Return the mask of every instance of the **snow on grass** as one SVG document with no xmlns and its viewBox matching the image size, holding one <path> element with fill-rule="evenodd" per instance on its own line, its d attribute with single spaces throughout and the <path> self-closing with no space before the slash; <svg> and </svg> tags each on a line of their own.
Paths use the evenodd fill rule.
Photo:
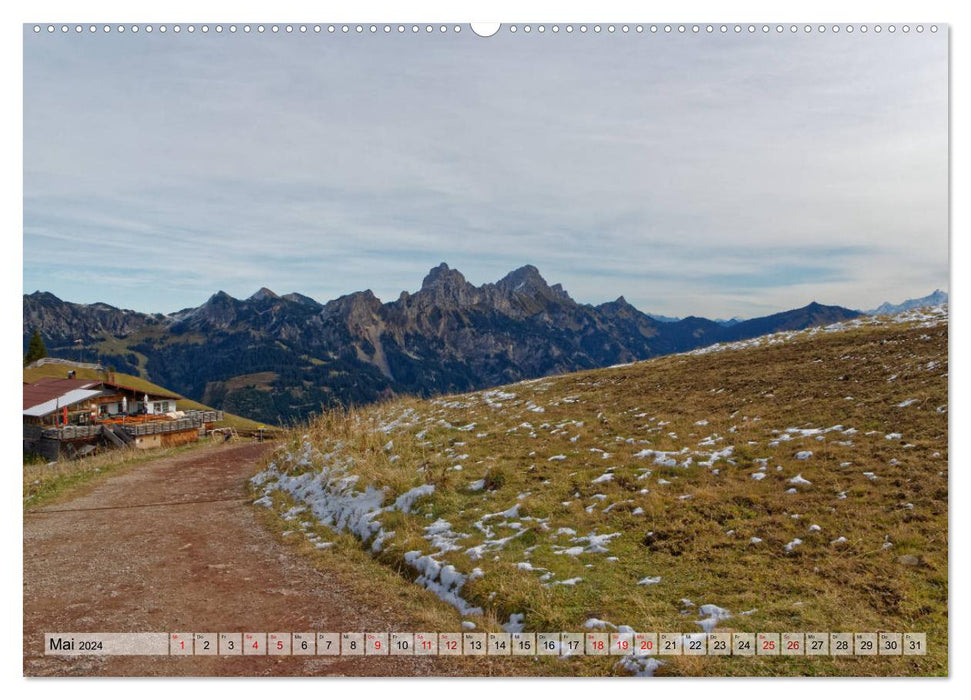
<svg viewBox="0 0 971 700">
<path fill-rule="evenodd" d="M 705 595 L 683 584 L 665 546 L 642 548 L 644 529 L 669 508 L 693 528 L 696 517 L 721 511 L 720 499 L 741 493 L 769 501 L 778 519 L 736 513 L 709 533 L 704 545 L 758 561 L 773 561 L 782 547 L 790 565 L 830 541 L 829 556 L 841 556 L 859 543 L 861 552 L 876 549 L 847 517 L 925 456 L 926 436 L 910 422 L 941 417 L 930 410 L 943 399 L 909 381 L 925 362 L 908 361 L 900 359 L 898 383 L 883 385 L 888 369 L 878 377 L 884 395 L 880 402 L 860 386 L 856 400 L 907 421 L 871 422 L 857 430 L 829 423 L 858 414 L 835 393 L 828 399 L 839 406 L 828 422 L 823 412 L 790 410 L 784 385 L 744 416 L 730 404 L 682 406 L 675 394 L 647 407 L 655 383 L 646 382 L 640 408 L 626 401 L 622 379 L 614 394 L 599 395 L 612 381 L 601 374 L 549 378 L 545 414 L 531 413 L 528 398 L 539 384 L 463 395 L 460 401 L 445 400 L 402 420 L 403 411 L 364 409 L 359 424 L 371 434 L 333 432 L 314 438 L 336 452 L 325 464 L 329 477 L 298 475 L 279 485 L 275 474 L 262 474 L 310 511 L 308 486 L 316 477 L 330 494 L 329 518 L 380 552 L 379 561 L 419 575 L 417 582 L 457 607 L 481 605 L 505 619 L 512 610 L 535 615 L 525 600 L 535 594 L 537 619 L 550 613 L 543 604 L 568 602 L 573 627 L 591 613 L 613 618 L 625 599 L 610 586 L 630 593 L 633 586 L 659 607 L 684 595 Z M 682 621 L 705 632 L 719 624 L 724 608 L 702 609 Z M 863 489 L 859 470 L 881 467 L 882 481 Z M 466 585 L 476 576 L 462 573 L 477 564 L 488 571 L 488 582 Z M 928 504 L 904 486 L 894 508 L 910 498 L 921 510 Z M 649 659 L 628 657 L 619 668 L 636 674 Z M 909 460 L 900 444 L 882 441 L 902 438 L 903 432 L 917 445 Z M 805 519 L 791 522 L 785 511 L 798 502 Z M 559 397 L 581 387 L 591 394 L 576 395 L 578 407 Z M 904 532 L 888 525 L 883 531 L 906 543 Z M 294 522 L 319 519 L 315 508 L 311 517 L 293 512 Z M 863 358 L 854 347 L 847 363 Z M 744 599 L 736 607 L 754 607 L 755 601 Z M 874 461 L 869 451 L 875 447 L 883 453 Z M 755 486 L 771 473 L 770 485 Z M 851 538 L 835 538 L 841 528 Z M 268 492 L 257 500 L 270 505 Z M 299 444 L 293 458 L 305 456 Z M 459 461 L 465 472 L 450 470 Z M 605 621 L 599 629 L 618 629 Z M 695 554 L 686 546 L 686 562 Z M 801 472 L 789 479 L 793 466 Z"/>
<path fill-rule="evenodd" d="M 554 586 L 574 586 L 578 583 L 583 581 L 583 578 L 579 577 L 573 577 L 575 578 L 568 579 L 561 581 L 555 581 L 547 585 Z"/>
<path fill-rule="evenodd" d="M 606 507 L 603 511 L 604 514 L 611 512 L 615 508 L 623 505 L 627 505 L 633 503 L 634 501 L 630 499 L 619 501 L 613 503 Z"/>
<path fill-rule="evenodd" d="M 655 464 L 665 467 L 673 467 L 678 466 L 678 462 L 672 455 L 679 454 L 684 454 L 688 448 L 684 448 L 679 452 L 667 451 L 663 451 L 651 449 L 644 449 L 633 455 L 636 458 L 642 458 L 653 457 Z"/>
<path fill-rule="evenodd" d="M 728 458 L 734 453 L 734 446 L 728 446 L 720 450 L 714 451 L 708 454 L 708 460 L 699 460 L 698 465 L 710 468 L 719 460 Z M 690 465 L 690 458 L 689 458 L 684 466 Z M 705 453 L 694 453 L 700 456 Z"/>
<path fill-rule="evenodd" d="M 458 572 L 452 564 L 443 565 L 430 555 L 424 555 L 418 550 L 406 552 L 404 556 L 405 562 L 418 571 L 419 575 L 415 582 L 431 591 L 442 600 L 458 609 L 464 615 L 482 615 L 482 608 L 473 606 L 460 596 L 460 592 L 469 577 Z"/>
<path fill-rule="evenodd" d="M 605 620 L 593 617 L 594 618 L 588 618 L 583 624 L 583 629 L 594 630 L 606 630 L 608 627 L 616 630 L 617 626 Z"/>
<path fill-rule="evenodd" d="M 707 633 L 712 632 L 717 624 L 722 621 L 733 617 L 728 610 L 712 604 L 704 604 L 699 607 L 698 611 L 704 618 L 695 622 L 698 625 Z"/>
<path fill-rule="evenodd" d="M 536 571 L 545 572 L 549 570 L 541 567 L 536 567 L 529 562 L 517 562 L 515 567 L 519 570 L 528 571 Z"/>
<path fill-rule="evenodd" d="M 514 613 L 510 615 L 508 622 L 502 625 L 503 630 L 508 633 L 518 633 L 523 631 L 525 626 L 524 622 L 526 616 L 522 613 Z"/>
<path fill-rule="evenodd" d="M 440 554 L 450 551 L 457 551 L 463 548 L 457 544 L 458 540 L 469 537 L 469 535 L 461 533 L 453 532 L 451 523 L 441 518 L 440 518 L 430 525 L 424 528 L 425 533 L 425 537 L 438 552 Z"/>
<path fill-rule="evenodd" d="M 621 536 L 621 532 L 606 534 L 598 534 L 594 531 L 584 536 L 571 537 L 571 541 L 579 544 L 586 543 L 586 546 L 581 548 L 582 553 L 608 553 L 607 544 L 611 539 Z"/>
<path fill-rule="evenodd" d="M 530 531 L 530 528 L 524 528 L 507 537 L 495 539 L 487 539 L 482 543 L 466 550 L 466 555 L 473 560 L 478 560 L 483 558 L 485 554 L 502 549 L 506 544 Z"/>
<path fill-rule="evenodd" d="M 493 408 L 502 408 L 504 404 L 502 402 L 510 401 L 516 398 L 516 394 L 498 389 L 494 389 L 480 394 L 482 401 L 487 405 Z"/>
<path fill-rule="evenodd" d="M 293 476 L 279 472 L 277 462 L 272 462 L 256 484 L 264 486 L 262 502 L 269 507 L 272 503 L 270 497 L 274 489 L 286 493 L 299 503 L 306 504 L 317 521 L 339 532 L 349 532 L 366 544 L 370 542 L 373 553 L 381 551 L 383 544 L 393 533 L 383 530 L 379 518 L 383 513 L 394 510 L 409 512 L 417 499 L 434 493 L 434 485 L 423 485 L 405 492 L 389 507 L 382 506 L 388 491 L 369 485 L 362 491 L 354 489 L 359 477 L 346 474 L 346 467 L 337 464 L 334 454 L 322 455 L 320 460 L 332 465 Z M 468 578 L 450 565 L 443 565 L 431 555 L 424 555 L 419 551 L 411 551 L 404 554 L 405 562 L 418 571 L 417 584 L 425 587 L 464 614 L 481 614 L 483 610 L 470 604 L 461 597 L 460 590 Z M 453 532 L 448 521 L 440 520 L 425 529 L 426 537 L 441 552 L 459 548 L 453 542 L 463 536 Z M 297 452 L 285 454 L 282 460 L 308 467 L 312 449 L 306 441 Z"/>
<path fill-rule="evenodd" d="M 424 496 L 430 495 L 435 492 L 435 487 L 432 483 L 413 488 L 400 495 L 395 501 L 394 508 L 405 513 L 410 513 L 412 508 L 417 500 Z"/>
<path fill-rule="evenodd" d="M 401 412 L 397 417 L 390 421 L 379 425 L 377 429 L 381 432 L 387 434 L 398 430 L 405 427 L 409 427 L 416 424 L 418 417 L 416 411 L 412 408 L 408 407 Z"/>
<path fill-rule="evenodd" d="M 617 663 L 615 667 L 625 670 L 638 677 L 653 677 L 657 669 L 665 663 L 653 656 L 633 655 L 622 657 Z"/>
</svg>

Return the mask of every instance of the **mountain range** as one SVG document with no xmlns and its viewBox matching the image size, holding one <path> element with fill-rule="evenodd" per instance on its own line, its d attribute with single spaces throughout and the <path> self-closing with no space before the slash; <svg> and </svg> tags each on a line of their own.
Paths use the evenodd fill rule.
<svg viewBox="0 0 971 700">
<path fill-rule="evenodd" d="M 860 315 L 851 309 L 817 304 L 728 325 L 696 316 L 663 323 L 643 313 L 621 298 L 595 306 L 575 302 L 559 284 L 548 285 L 535 267 L 527 264 L 494 283 L 473 286 L 460 272 L 443 263 L 429 271 L 418 291 L 383 304 L 370 290 L 349 294 L 323 304 L 298 293 L 279 295 L 265 288 L 244 300 L 219 291 L 200 306 L 166 314 L 148 314 L 102 304 L 74 304 L 43 291 L 23 296 L 24 345 L 34 329 L 39 331 L 52 355 L 94 361 L 152 380 L 199 402 L 273 424 L 301 420 L 325 407 L 369 403 L 400 394 L 430 395 L 472 390 L 536 377 L 612 365 L 770 333 L 832 323 Z"/>
<path fill-rule="evenodd" d="M 863 312 L 867 315 L 890 315 L 899 313 L 913 309 L 943 305 L 948 303 L 949 298 L 947 293 L 937 289 L 929 295 L 919 298 L 906 300 L 898 304 L 893 304 L 889 302 L 885 302 L 874 309 Z"/>
</svg>

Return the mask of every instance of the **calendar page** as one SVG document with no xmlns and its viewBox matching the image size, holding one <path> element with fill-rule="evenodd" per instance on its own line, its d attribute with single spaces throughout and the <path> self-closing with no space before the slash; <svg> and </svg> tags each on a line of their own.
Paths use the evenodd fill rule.
<svg viewBox="0 0 971 700">
<path fill-rule="evenodd" d="M 924 677 L 948 675 L 949 293 L 949 26 L 943 23 L 364 22 L 236 22 L 187 23 L 29 22 L 23 25 L 23 672 L 25 676 L 610 676 Z"/>
</svg>

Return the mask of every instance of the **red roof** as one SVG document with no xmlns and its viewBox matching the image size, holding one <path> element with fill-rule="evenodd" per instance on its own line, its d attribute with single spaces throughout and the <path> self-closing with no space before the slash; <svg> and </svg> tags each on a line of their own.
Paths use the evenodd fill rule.
<svg viewBox="0 0 971 700">
<path fill-rule="evenodd" d="M 95 388 L 102 383 L 94 380 L 67 379 L 55 378 L 44 378 L 32 384 L 23 384 L 23 410 L 36 406 L 64 395 L 73 390 Z"/>
<path fill-rule="evenodd" d="M 69 379 L 52 377 L 45 377 L 31 384 L 24 383 L 23 388 L 23 410 L 30 408 L 64 395 L 72 390 L 98 388 L 102 386 L 108 389 L 115 389 L 130 392 L 136 395 L 138 401 L 141 397 L 147 393 L 150 398 L 161 399 L 178 399 L 183 398 L 174 394 L 140 389 L 102 380 Z"/>
</svg>

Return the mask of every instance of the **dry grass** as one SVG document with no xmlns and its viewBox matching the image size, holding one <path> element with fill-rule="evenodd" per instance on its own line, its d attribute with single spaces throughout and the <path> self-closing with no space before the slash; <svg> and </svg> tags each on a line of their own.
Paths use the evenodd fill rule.
<svg viewBox="0 0 971 700">
<path fill-rule="evenodd" d="M 458 541 L 462 549 L 437 556 L 466 574 L 478 565 L 486 575 L 465 585 L 462 597 L 487 611 L 480 629 L 491 629 L 514 613 L 524 613 L 527 631 L 577 630 L 592 616 L 647 631 L 699 632 L 697 606 L 710 602 L 734 613 L 718 626 L 718 631 L 926 631 L 930 653 L 924 657 L 668 658 L 658 673 L 694 675 L 936 675 L 947 674 L 947 325 L 891 323 L 836 332 L 794 334 L 787 342 L 697 356 L 672 356 L 627 366 L 536 380 L 502 388 L 515 397 L 485 400 L 483 392 L 428 401 L 404 399 L 347 413 L 332 412 L 292 438 L 288 450 L 308 439 L 318 451 L 313 469 L 348 458 L 359 489 L 371 484 L 386 489 L 385 505 L 415 485 L 435 484 L 435 493 L 419 501 L 412 513 L 382 513 L 383 529 L 396 531 L 376 560 L 391 574 L 380 582 L 390 595 L 425 602 L 429 595 L 406 583 L 416 575 L 402 560 L 408 550 L 434 553 L 424 529 L 441 517 L 466 536 Z M 526 531 L 478 560 L 466 551 L 487 538 L 474 523 L 518 504 L 518 517 L 486 519 L 498 538 Z M 603 553 L 564 554 L 562 548 L 580 546 L 557 529 L 572 528 L 579 535 L 616 533 Z M 332 564 L 354 569 L 370 558 L 360 543 L 344 533 Z M 610 663 L 592 660 L 570 665 L 570 673 L 610 673 Z M 830 428 L 838 424 L 843 429 L 780 441 L 787 429 Z M 637 453 L 647 449 L 674 453 L 675 467 Z M 711 452 L 731 446 L 733 451 L 707 467 L 699 464 Z M 553 573 L 550 581 L 519 567 L 522 561 Z M 454 613 L 435 621 L 456 630 Z M 655 585 L 637 585 L 646 576 L 662 577 Z M 477 479 L 487 482 L 483 491 L 467 489 Z M 902 555 L 916 556 L 917 566 L 900 562 Z M 789 483 L 798 473 L 812 485 Z M 784 546 L 798 538 L 803 542 L 788 553 Z M 575 578 L 577 585 L 544 585 Z"/>
</svg>

